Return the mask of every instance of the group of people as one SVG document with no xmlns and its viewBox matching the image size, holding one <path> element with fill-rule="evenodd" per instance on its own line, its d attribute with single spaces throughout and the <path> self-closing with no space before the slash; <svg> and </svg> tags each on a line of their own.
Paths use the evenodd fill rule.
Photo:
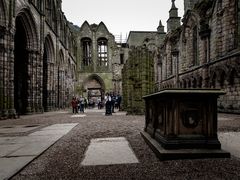
<svg viewBox="0 0 240 180">
<path fill-rule="evenodd" d="M 111 93 L 106 93 L 105 98 L 105 106 L 106 112 L 105 110 L 105 115 L 112 115 L 112 113 L 116 113 L 114 111 L 115 107 L 116 109 L 120 109 L 121 103 L 122 98 L 119 93 L 116 96 L 115 93 L 109 92 Z"/>
<path fill-rule="evenodd" d="M 72 108 L 72 112 L 75 113 L 81 112 L 84 113 L 85 103 L 86 105 L 86 99 L 84 97 L 80 96 L 79 98 L 73 97 L 71 103 Z"/>
<path fill-rule="evenodd" d="M 112 113 L 115 113 L 115 108 L 118 109 L 120 109 L 122 97 L 121 96 L 118 92 L 117 96 L 115 93 L 111 92 L 110 93 L 106 93 L 106 94 L 103 100 L 102 101 L 100 97 L 97 102 L 98 108 L 98 109 L 102 109 L 104 106 L 105 104 L 105 108 L 106 110 L 105 115 L 112 115 Z M 84 109 L 85 109 L 88 103 L 86 98 L 85 98 L 81 96 L 79 98 L 73 97 L 71 103 L 72 109 L 72 113 L 75 113 L 73 114 L 80 112 L 84 113 Z M 90 100 L 89 102 L 89 107 L 90 105 Z M 93 102 L 94 104 L 96 103 L 94 102 Z"/>
</svg>

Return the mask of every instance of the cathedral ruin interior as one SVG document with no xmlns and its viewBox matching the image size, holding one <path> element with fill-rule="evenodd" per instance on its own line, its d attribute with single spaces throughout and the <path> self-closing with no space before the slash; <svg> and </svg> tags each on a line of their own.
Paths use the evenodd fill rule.
<svg viewBox="0 0 240 180">
<path fill-rule="evenodd" d="M 236 0 L 227 1 L 217 0 L 184 0 L 184 17 L 178 17 L 178 9 L 173 1 L 169 13 L 166 30 L 161 21 L 155 31 L 130 31 L 126 43 L 117 43 L 114 36 L 103 22 L 96 24 L 89 24 L 86 20 L 80 28 L 70 23 L 62 10 L 62 0 L 18 0 L 0 0 L 0 119 L 13 118 L 18 114 L 33 114 L 56 110 L 69 107 L 72 96 L 82 95 L 91 99 L 102 98 L 106 92 L 113 92 L 123 94 L 123 110 L 131 114 L 144 114 L 144 108 L 143 96 L 163 89 L 174 88 L 215 88 L 223 90 L 227 93 L 218 99 L 218 111 L 228 113 L 240 113 L 240 18 L 240 2 Z"/>
</svg>

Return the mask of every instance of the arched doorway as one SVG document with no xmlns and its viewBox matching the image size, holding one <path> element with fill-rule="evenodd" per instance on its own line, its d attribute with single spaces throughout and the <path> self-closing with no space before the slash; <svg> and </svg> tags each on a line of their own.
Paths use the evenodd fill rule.
<svg viewBox="0 0 240 180">
<path fill-rule="evenodd" d="M 54 49 L 52 40 L 50 35 L 47 35 L 45 39 L 44 45 L 43 64 L 43 94 L 42 101 L 44 112 L 52 110 L 54 103 L 54 78 Z"/>
<path fill-rule="evenodd" d="M 39 88 L 40 84 L 38 84 L 37 80 L 40 75 L 38 70 L 39 60 L 39 41 L 36 24 L 32 14 L 30 10 L 26 9 L 22 9 L 17 15 L 15 21 L 15 29 L 16 29 L 14 37 L 14 67 L 10 67 L 14 73 L 14 79 L 13 84 L 9 87 L 9 91 L 11 91 L 13 85 L 14 87 L 14 107 L 18 114 L 27 114 L 38 111 L 42 107 L 38 102 L 40 97 L 35 96 L 40 92 Z"/>
<path fill-rule="evenodd" d="M 105 84 L 101 77 L 95 74 L 91 75 L 84 81 L 84 88 L 87 92 L 87 97 L 90 103 L 91 102 L 98 103 L 96 102 L 100 99 L 102 100 L 104 99 L 105 89 Z"/>
<path fill-rule="evenodd" d="M 27 113 L 28 99 L 28 82 L 29 78 L 28 73 L 28 57 L 29 55 L 27 49 L 27 34 L 26 30 L 24 26 L 23 20 L 21 16 L 16 17 L 16 31 L 14 39 L 14 68 L 14 105 L 17 112 L 17 113 L 21 114 L 25 114 Z"/>
</svg>

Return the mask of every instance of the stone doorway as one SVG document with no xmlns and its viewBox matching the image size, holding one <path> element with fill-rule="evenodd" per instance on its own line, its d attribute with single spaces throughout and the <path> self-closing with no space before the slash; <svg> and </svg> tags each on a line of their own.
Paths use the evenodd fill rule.
<svg viewBox="0 0 240 180">
<path fill-rule="evenodd" d="M 84 84 L 84 88 L 87 92 L 87 97 L 89 102 L 97 104 L 99 99 L 100 100 L 102 101 L 104 99 L 105 89 L 105 84 L 101 77 L 95 74 L 91 75 L 86 79 Z"/>
<path fill-rule="evenodd" d="M 16 110 L 18 114 L 26 114 L 27 112 L 28 88 L 28 79 L 29 81 L 28 72 L 28 61 L 27 40 L 27 34 L 21 19 L 21 17 L 17 17 L 16 20 L 16 33 L 14 39 L 15 44 L 14 51 L 14 58 L 15 56 L 14 63 L 14 105 Z"/>
</svg>

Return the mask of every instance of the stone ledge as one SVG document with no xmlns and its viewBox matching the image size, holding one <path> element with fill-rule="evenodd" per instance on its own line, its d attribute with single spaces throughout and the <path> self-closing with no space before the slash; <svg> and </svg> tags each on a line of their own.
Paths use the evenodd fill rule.
<svg viewBox="0 0 240 180">
<path fill-rule="evenodd" d="M 156 155 L 160 160 L 167 160 L 186 159 L 194 159 L 213 158 L 229 158 L 231 157 L 230 153 L 227 152 L 220 149 L 184 149 L 168 150 L 164 149 L 155 139 L 151 138 L 151 136 L 145 132 L 141 131 L 143 132 L 140 132 L 142 136 L 145 141 L 150 147 Z"/>
</svg>

